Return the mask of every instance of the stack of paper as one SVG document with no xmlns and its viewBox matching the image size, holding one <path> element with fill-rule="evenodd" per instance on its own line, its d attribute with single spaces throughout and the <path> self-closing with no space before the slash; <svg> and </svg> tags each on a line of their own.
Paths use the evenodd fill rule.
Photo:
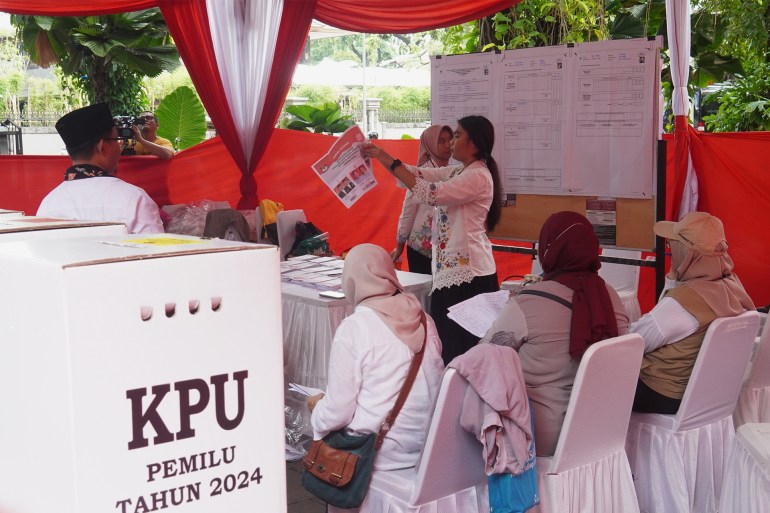
<svg viewBox="0 0 770 513">
<path fill-rule="evenodd" d="M 313 255 L 305 255 L 293 258 L 281 263 L 281 278 L 283 282 L 289 283 L 293 283 L 321 290 L 341 290 L 341 278 L 344 261 L 336 257 L 320 257 Z"/>
</svg>

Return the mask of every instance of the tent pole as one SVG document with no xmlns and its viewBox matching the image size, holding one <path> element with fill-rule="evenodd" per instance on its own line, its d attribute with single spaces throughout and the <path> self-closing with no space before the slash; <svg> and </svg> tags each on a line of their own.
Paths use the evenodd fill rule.
<svg viewBox="0 0 770 513">
<path fill-rule="evenodd" d="M 367 97 L 366 90 L 366 70 L 367 66 L 366 45 L 366 33 L 362 33 L 362 44 L 363 48 L 362 57 L 363 69 L 362 92 L 362 130 L 365 136 L 368 136 L 367 115 L 367 108 L 366 101 Z"/>
</svg>

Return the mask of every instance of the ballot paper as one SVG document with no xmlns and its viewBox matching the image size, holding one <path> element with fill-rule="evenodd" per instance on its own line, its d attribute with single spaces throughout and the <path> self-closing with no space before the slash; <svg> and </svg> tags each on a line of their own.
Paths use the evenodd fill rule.
<svg viewBox="0 0 770 513">
<path fill-rule="evenodd" d="M 312 165 L 314 171 L 341 202 L 349 208 L 377 184 L 372 168 L 371 160 L 363 156 L 360 149 L 361 145 L 366 139 L 358 126 L 354 125 L 341 135 L 331 148 L 328 153 Z"/>
<path fill-rule="evenodd" d="M 290 391 L 297 392 L 306 396 L 312 396 L 324 393 L 324 391 L 316 388 L 308 387 L 293 383 L 290 383 L 288 389 Z"/>
<path fill-rule="evenodd" d="M 465 329 L 474 335 L 479 337 L 483 337 L 503 310 L 509 299 L 509 291 L 505 290 L 501 290 L 496 292 L 480 294 L 469 299 L 449 307 L 448 318 L 453 320 Z"/>
</svg>

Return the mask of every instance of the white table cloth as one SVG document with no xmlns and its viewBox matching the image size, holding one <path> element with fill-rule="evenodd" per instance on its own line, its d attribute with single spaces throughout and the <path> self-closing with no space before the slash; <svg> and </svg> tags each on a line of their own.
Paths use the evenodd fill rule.
<svg viewBox="0 0 770 513">
<path fill-rule="evenodd" d="M 285 370 L 289 381 L 316 388 L 325 389 L 329 355 L 335 331 L 344 318 L 353 312 L 353 304 L 346 299 L 330 299 L 320 297 L 318 289 L 303 286 L 293 283 L 282 283 L 283 337 Z M 431 276 L 397 270 L 397 277 L 407 291 L 416 295 L 425 310 L 429 311 L 430 291 L 432 283 Z"/>
<path fill-rule="evenodd" d="M 726 465 L 719 507 L 719 513 L 770 513 L 770 424 L 749 423 L 740 427 L 736 433 L 731 452 Z"/>
</svg>

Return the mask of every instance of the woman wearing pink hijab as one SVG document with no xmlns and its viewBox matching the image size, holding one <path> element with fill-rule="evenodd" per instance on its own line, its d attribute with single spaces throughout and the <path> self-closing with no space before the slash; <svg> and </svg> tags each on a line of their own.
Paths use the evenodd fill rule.
<svg viewBox="0 0 770 513">
<path fill-rule="evenodd" d="M 432 254 L 431 239 L 431 230 L 434 207 L 428 205 L 416 199 L 412 191 L 407 189 L 398 225 L 397 238 L 397 246 L 391 253 L 391 258 L 395 262 L 401 255 L 406 245 L 407 259 L 410 271 L 430 275 Z M 451 155 L 451 143 L 453 136 L 453 130 L 448 125 L 432 125 L 423 131 L 420 137 L 419 155 L 415 166 L 437 168 L 447 166 Z"/>
<path fill-rule="evenodd" d="M 384 249 L 372 244 L 362 244 L 353 248 L 346 256 L 342 279 L 343 291 L 356 307 L 354 313 L 342 321 L 335 334 L 329 359 L 327 392 L 307 398 L 308 406 L 312 412 L 311 423 L 315 439 L 321 439 L 332 431 L 344 428 L 348 434 L 361 435 L 377 432 L 392 408 L 406 378 L 413 356 L 426 344 L 420 369 L 405 403 L 377 453 L 374 469 L 395 470 L 414 466 L 423 445 L 444 367 L 441 355 L 441 343 L 432 319 L 426 314 L 426 326 L 421 323 L 422 310 L 419 299 L 404 290 L 398 280 L 389 255 Z"/>
</svg>

